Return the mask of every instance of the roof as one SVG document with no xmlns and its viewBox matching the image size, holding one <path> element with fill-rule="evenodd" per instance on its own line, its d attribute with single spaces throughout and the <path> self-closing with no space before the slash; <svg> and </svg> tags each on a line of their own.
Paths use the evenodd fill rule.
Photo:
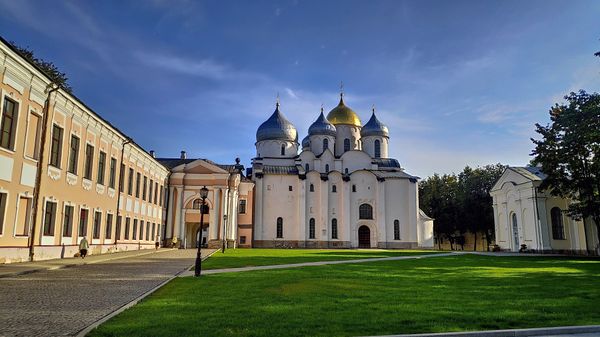
<svg viewBox="0 0 600 337">
<path fill-rule="evenodd" d="M 420 177 L 414 176 L 413 176 L 402 171 L 390 171 L 370 170 L 366 170 L 372 173 L 379 179 L 409 179 L 416 182 L 419 178 Z"/>
<path fill-rule="evenodd" d="M 355 126 L 360 127 L 362 126 L 360 119 L 356 113 L 352 109 L 345 105 L 343 98 L 343 93 L 340 96 L 340 101 L 338 105 L 327 114 L 327 120 L 331 123 L 335 125 L 342 124 L 346 124 Z"/>
<path fill-rule="evenodd" d="M 292 175 L 297 175 L 299 172 L 297 167 L 295 166 L 288 166 L 268 165 L 263 165 L 262 170 L 263 173 L 268 174 Z"/>
<path fill-rule="evenodd" d="M 266 140 L 283 140 L 297 143 L 298 139 L 297 131 L 295 127 L 279 110 L 279 102 L 277 102 L 275 111 L 273 113 L 268 119 L 259 126 L 256 133 L 256 141 L 258 142 Z"/>
<path fill-rule="evenodd" d="M 372 160 L 372 163 L 374 163 L 378 165 L 378 167 L 389 168 L 401 168 L 401 167 L 399 163 L 396 159 L 390 158 L 376 158 Z"/>
<path fill-rule="evenodd" d="M 512 170 L 533 181 L 542 181 L 546 179 L 547 175 L 542 172 L 540 167 L 530 166 L 527 166 L 523 167 L 508 167 Z"/>
<path fill-rule="evenodd" d="M 156 158 L 156 160 L 166 167 L 171 170 L 176 167 L 183 164 L 188 164 L 197 160 L 201 160 L 218 167 L 230 173 L 234 173 L 238 168 L 242 174 L 244 169 L 243 165 L 229 164 L 219 164 L 207 159 L 199 158 L 182 159 L 180 158 Z"/>
<path fill-rule="evenodd" d="M 365 124 L 361 130 L 361 136 L 363 137 L 374 136 L 378 136 L 389 137 L 389 132 L 387 126 L 378 120 L 375 114 L 374 108 L 371 117 L 367 123 Z"/>
</svg>

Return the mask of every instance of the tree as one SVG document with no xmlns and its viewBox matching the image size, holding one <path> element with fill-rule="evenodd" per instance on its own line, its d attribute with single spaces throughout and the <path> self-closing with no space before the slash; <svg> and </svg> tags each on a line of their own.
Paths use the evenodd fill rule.
<svg viewBox="0 0 600 337">
<path fill-rule="evenodd" d="M 15 48 L 20 55 L 37 66 L 56 84 L 64 90 L 72 94 L 72 88 L 68 82 L 68 78 L 66 74 L 60 71 L 60 69 L 51 62 L 36 57 L 34 53 L 31 49 L 24 47 L 19 46 L 14 42 L 10 41 L 11 45 Z"/>
<path fill-rule="evenodd" d="M 555 104 L 550 110 L 551 124 L 544 126 L 536 123 L 536 132 L 542 136 L 540 140 L 532 139 L 535 145 L 533 153 L 535 163 L 540 164 L 544 173 L 548 176 L 540 187 L 549 190 L 551 194 L 573 200 L 567 211 L 568 215 L 575 219 L 586 219 L 591 218 L 597 227 L 598 238 L 600 242 L 600 93 L 589 94 L 581 90 L 577 93 L 572 92 L 565 97 L 567 104 Z"/>
<path fill-rule="evenodd" d="M 451 249 L 453 249 L 454 237 L 458 221 L 458 211 L 457 198 L 458 182 L 457 178 L 454 174 L 442 176 L 436 174 L 422 181 L 419 185 L 419 191 L 420 205 L 425 213 L 434 218 L 434 232 L 438 243 L 438 247 L 441 247 L 441 243 L 444 237 L 451 242 Z"/>
</svg>

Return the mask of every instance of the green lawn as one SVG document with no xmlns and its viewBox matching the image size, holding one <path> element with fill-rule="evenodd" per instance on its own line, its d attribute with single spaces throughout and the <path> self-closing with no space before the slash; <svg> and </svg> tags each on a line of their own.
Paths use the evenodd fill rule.
<svg viewBox="0 0 600 337">
<path fill-rule="evenodd" d="M 237 273 L 227 273 L 176 279 L 137 305 L 100 326 L 90 336 L 356 336 L 410 333 L 600 324 L 600 260 L 569 258 L 531 257 L 498 257 L 463 255 L 422 259 L 308 267 Z"/>
<path fill-rule="evenodd" d="M 433 254 L 439 252 L 428 250 L 365 250 L 325 249 L 229 249 L 224 254 L 219 251 L 203 262 L 203 269 L 217 269 L 256 266 L 310 262 L 372 258 L 402 256 Z"/>
</svg>

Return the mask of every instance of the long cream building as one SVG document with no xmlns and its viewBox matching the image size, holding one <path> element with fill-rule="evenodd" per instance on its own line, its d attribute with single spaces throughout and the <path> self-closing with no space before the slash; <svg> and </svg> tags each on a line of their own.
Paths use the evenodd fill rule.
<svg viewBox="0 0 600 337">
<path fill-rule="evenodd" d="M 78 244 L 84 235 L 89 239 L 91 254 L 152 247 L 162 231 L 165 188 L 170 171 L 138 145 L 75 97 L 62 89 L 50 91 L 51 81 L 45 74 L 18 54 L 5 40 L 0 40 L 0 263 L 73 256 L 77 252 Z"/>
</svg>

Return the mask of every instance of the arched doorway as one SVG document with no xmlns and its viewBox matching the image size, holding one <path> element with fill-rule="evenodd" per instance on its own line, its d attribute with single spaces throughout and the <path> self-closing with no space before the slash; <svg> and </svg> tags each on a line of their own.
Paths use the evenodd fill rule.
<svg viewBox="0 0 600 337">
<path fill-rule="evenodd" d="M 193 247 L 197 248 L 199 243 L 201 242 L 202 246 L 203 247 L 207 247 L 208 235 L 208 227 L 209 226 L 205 225 L 202 231 L 199 226 L 197 227 L 194 240 Z"/>
<path fill-rule="evenodd" d="M 371 247 L 370 240 L 370 230 L 368 226 L 364 225 L 361 225 L 358 230 L 358 234 L 359 248 L 369 248 Z"/>
<path fill-rule="evenodd" d="M 519 240 L 518 225 L 517 220 L 517 216 L 514 212 L 512 215 L 512 220 L 513 238 L 514 242 L 513 251 L 519 251 L 520 247 Z"/>
</svg>

